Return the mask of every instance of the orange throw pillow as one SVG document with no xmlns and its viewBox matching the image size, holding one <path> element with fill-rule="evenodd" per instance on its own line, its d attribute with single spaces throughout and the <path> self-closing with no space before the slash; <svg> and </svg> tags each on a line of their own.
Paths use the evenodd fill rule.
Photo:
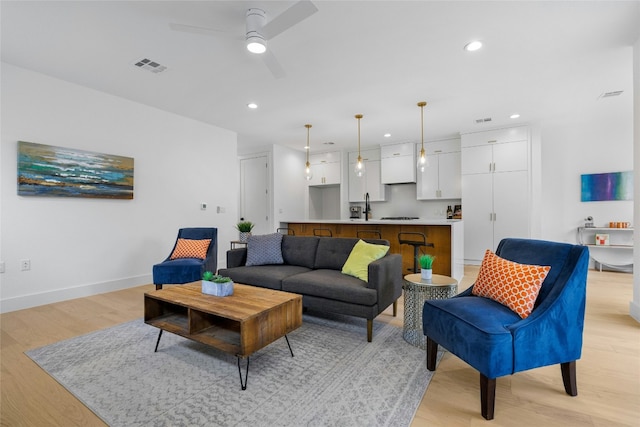
<svg viewBox="0 0 640 427">
<path fill-rule="evenodd" d="M 472 288 L 472 294 L 483 297 L 489 298 L 506 306 L 523 318 L 527 318 L 531 313 L 543 282 L 551 268 L 550 266 L 542 266 L 521 264 L 504 259 L 487 250 L 483 259 L 477 279 Z"/>
<path fill-rule="evenodd" d="M 194 258 L 205 259 L 208 248 L 211 242 L 211 239 L 194 240 L 179 238 L 175 248 L 169 259 L 172 260 L 182 258 Z"/>
</svg>

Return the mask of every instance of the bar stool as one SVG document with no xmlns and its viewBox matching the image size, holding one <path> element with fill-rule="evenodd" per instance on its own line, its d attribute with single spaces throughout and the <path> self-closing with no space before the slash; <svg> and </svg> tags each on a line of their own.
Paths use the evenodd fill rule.
<svg viewBox="0 0 640 427">
<path fill-rule="evenodd" d="M 382 240 L 381 232 L 376 230 L 359 230 L 361 231 L 357 231 L 357 238 L 367 238 L 362 236 L 367 234 L 371 235 L 374 235 L 376 239 Z"/>
<path fill-rule="evenodd" d="M 398 240 L 400 245 L 406 244 L 414 247 L 414 257 L 413 259 L 414 263 L 413 272 L 418 274 L 418 256 L 420 251 L 420 247 L 434 247 L 434 243 L 429 243 L 426 241 L 426 237 L 424 233 L 414 232 L 399 232 L 398 235 Z"/>
<path fill-rule="evenodd" d="M 277 228 L 276 232 L 279 233 L 289 235 L 295 235 L 295 231 L 293 229 L 286 227 L 282 227 L 284 228 Z"/>
<path fill-rule="evenodd" d="M 317 228 L 313 230 L 313 232 L 314 236 L 327 237 L 332 237 L 332 232 L 330 229 L 322 228 Z"/>
</svg>

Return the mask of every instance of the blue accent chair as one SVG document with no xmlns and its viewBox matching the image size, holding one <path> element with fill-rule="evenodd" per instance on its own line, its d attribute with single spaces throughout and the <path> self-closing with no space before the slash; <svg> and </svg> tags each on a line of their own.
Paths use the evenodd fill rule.
<svg viewBox="0 0 640 427">
<path fill-rule="evenodd" d="M 200 280 L 204 271 L 211 271 L 216 273 L 217 269 L 217 228 L 183 228 L 179 230 L 176 242 L 168 257 L 162 262 L 153 266 L 153 282 L 156 286 L 156 289 L 162 289 L 163 284 L 184 284 Z M 196 258 L 182 258 L 171 260 L 169 259 L 174 250 L 179 238 L 196 240 L 211 239 L 206 258 L 204 260 Z"/>
<path fill-rule="evenodd" d="M 581 355 L 586 295 L 586 284 L 589 256 L 588 249 L 582 246 L 538 240 L 508 238 L 501 240 L 495 254 L 508 260 L 523 264 L 546 265 L 551 268 L 541 288 L 532 313 L 525 319 L 501 304 L 489 299 L 472 295 L 470 288 L 450 299 L 426 301 L 423 308 L 423 330 L 427 338 L 427 369 L 435 372 L 438 344 L 467 363 L 480 372 L 481 414 L 487 421 L 494 418 L 496 378 L 522 371 L 549 365 L 560 364 L 565 391 L 572 396 L 577 396 L 576 375 L 576 361 Z"/>
</svg>

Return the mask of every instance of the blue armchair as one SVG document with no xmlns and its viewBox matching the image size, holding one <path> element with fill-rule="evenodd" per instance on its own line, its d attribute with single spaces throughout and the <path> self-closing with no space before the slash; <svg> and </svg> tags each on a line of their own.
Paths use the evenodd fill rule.
<svg viewBox="0 0 640 427">
<path fill-rule="evenodd" d="M 517 263 L 552 266 L 543 283 L 531 314 L 523 319 L 517 314 L 501 304 L 490 299 L 472 295 L 472 287 L 448 300 L 427 300 L 423 309 L 423 330 L 427 338 L 427 370 L 435 371 L 438 344 L 460 358 L 480 372 L 481 414 L 487 421 L 494 418 L 496 378 L 537 367 L 560 364 L 565 391 L 572 396 L 577 396 L 576 375 L 576 361 L 581 355 L 586 295 L 586 281 L 589 256 L 587 247 L 547 241 L 509 238 L 501 241 L 495 253 L 500 257 Z"/>
<path fill-rule="evenodd" d="M 162 289 L 163 284 L 184 284 L 200 280 L 203 272 L 208 271 L 217 272 L 217 228 L 183 228 L 179 230 L 177 238 L 173 248 L 168 257 L 162 262 L 153 266 L 153 281 L 157 289 Z M 183 258 L 171 259 L 171 255 L 174 251 L 178 243 L 178 239 L 185 239 L 196 240 L 211 239 L 211 240 L 204 259 L 194 258 Z"/>
</svg>

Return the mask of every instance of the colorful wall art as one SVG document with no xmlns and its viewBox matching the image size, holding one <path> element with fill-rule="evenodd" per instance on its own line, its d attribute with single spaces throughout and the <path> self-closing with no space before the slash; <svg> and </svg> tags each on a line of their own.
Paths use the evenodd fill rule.
<svg viewBox="0 0 640 427">
<path fill-rule="evenodd" d="M 593 174 L 585 174 L 581 175 L 581 201 L 585 202 L 594 201 L 631 200 L 633 200 L 633 171 L 620 172 Z"/>
<path fill-rule="evenodd" d="M 134 171 L 134 158 L 126 157 L 20 141 L 18 141 L 18 196 L 44 196 L 121 199 L 133 199 Z"/>
</svg>

